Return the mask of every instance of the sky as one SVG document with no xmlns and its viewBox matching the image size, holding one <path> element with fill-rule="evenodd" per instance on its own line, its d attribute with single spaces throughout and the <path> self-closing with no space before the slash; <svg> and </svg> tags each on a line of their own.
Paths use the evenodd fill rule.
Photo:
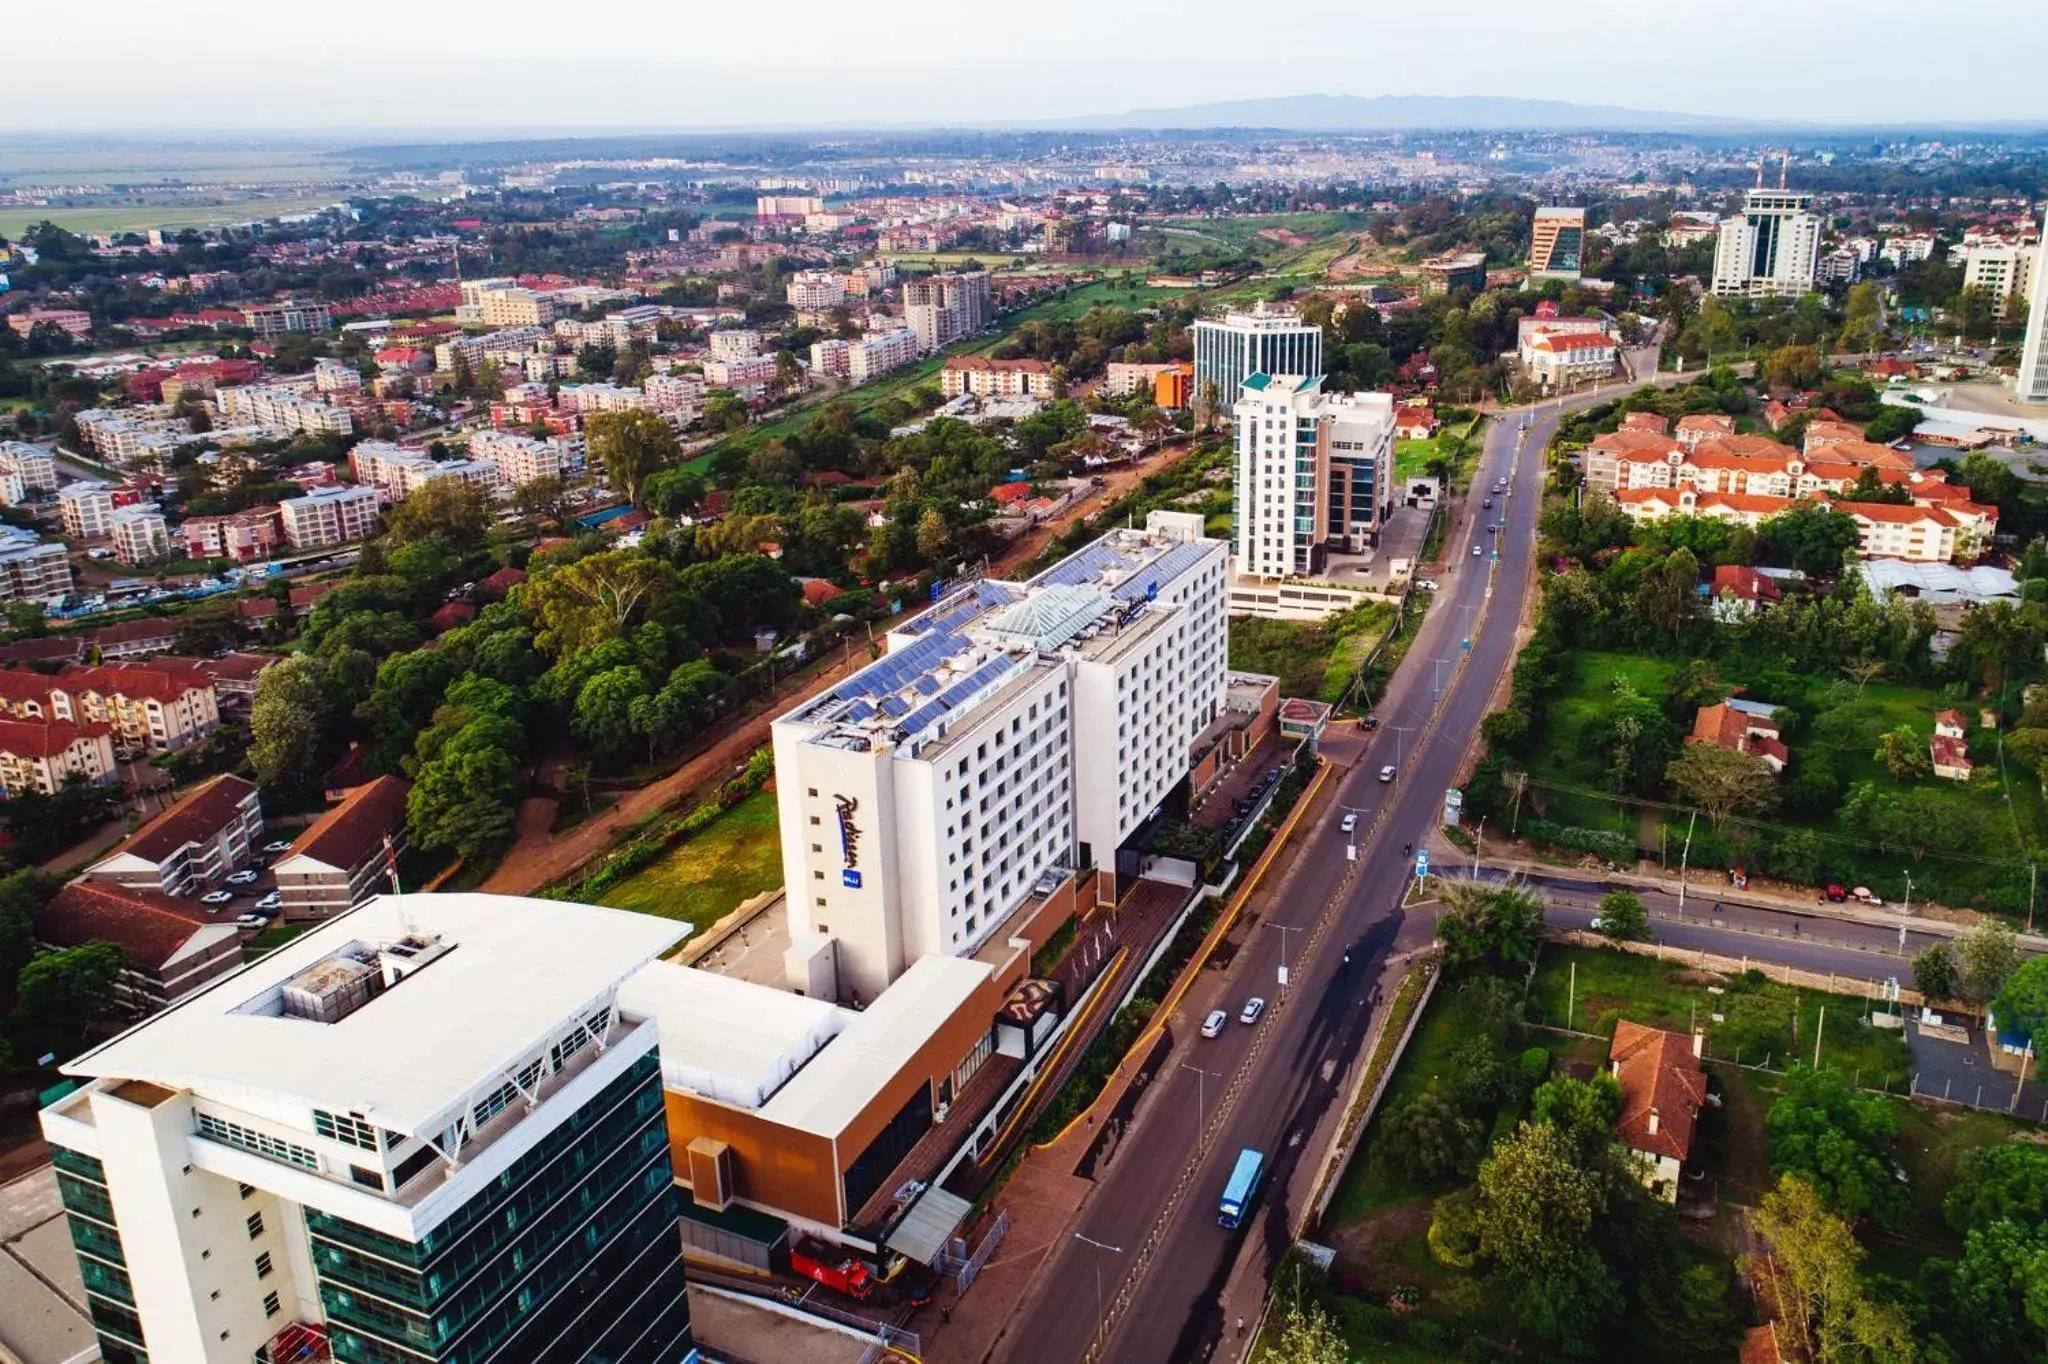
<svg viewBox="0 0 2048 1364">
<path fill-rule="evenodd" d="M 1510 96 L 1755 119 L 1838 123 L 2048 120 L 2048 5 L 2038 0 L 1716 0 L 1573 0 L 1568 4 L 1497 0 L 1045 0 L 1021 6 L 902 0 L 877 8 L 814 0 L 748 4 L 719 0 L 615 0 L 592 6 L 552 0 L 494 0 L 486 5 L 410 0 L 182 0 L 172 13 L 153 0 L 100 0 L 79 10 L 48 4 L 10 6 L 0 132 L 86 128 L 290 130 L 447 127 L 636 128 L 1002 123 L 1305 93 Z"/>
</svg>

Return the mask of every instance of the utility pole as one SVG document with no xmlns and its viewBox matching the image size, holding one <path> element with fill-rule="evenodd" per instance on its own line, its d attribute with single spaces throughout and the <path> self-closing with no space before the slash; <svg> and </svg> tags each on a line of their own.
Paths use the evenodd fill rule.
<svg viewBox="0 0 2048 1364">
<path fill-rule="evenodd" d="M 1287 941 L 1286 934 L 1290 932 L 1304 932 L 1302 927 L 1276 924 L 1268 921 L 1263 926 L 1279 932 L 1282 938 L 1281 959 L 1278 966 L 1276 979 L 1278 988 L 1284 991 L 1288 983 L 1287 954 L 1286 945 Z"/>
<path fill-rule="evenodd" d="M 1568 1003 L 1565 1021 L 1565 1028 L 1570 1028 L 1575 1005 L 1576 965 L 1575 960 L 1570 963 L 1570 973 L 1568 991 Z"/>
<path fill-rule="evenodd" d="M 1483 849 L 1483 839 L 1484 817 L 1480 816 L 1475 835 L 1475 843 L 1470 872 L 1471 878 L 1476 880 Z"/>
<path fill-rule="evenodd" d="M 1819 1011 L 1815 1037 L 1813 1066 L 1816 1070 L 1819 1068 L 1822 1039 L 1824 1033 L 1825 1015 L 1825 1008 L 1823 1004 Z"/>
<path fill-rule="evenodd" d="M 1697 812 L 1695 809 L 1689 818 L 1688 831 L 1682 851 L 1677 908 L 1679 917 L 1683 919 L 1685 898 L 1687 869 L 1689 861 L 1689 847 L 1696 823 Z"/>
</svg>

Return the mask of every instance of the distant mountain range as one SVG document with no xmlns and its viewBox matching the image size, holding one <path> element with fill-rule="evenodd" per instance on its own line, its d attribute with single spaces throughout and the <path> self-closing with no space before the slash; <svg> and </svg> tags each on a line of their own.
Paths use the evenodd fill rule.
<svg viewBox="0 0 2048 1364">
<path fill-rule="evenodd" d="M 1208 103 L 1052 121 L 1040 126 L 1091 130 L 1129 128 L 1165 129 L 1260 128 L 1320 131 L 1601 129 L 1615 131 L 1725 131 L 1755 123 L 1695 114 L 1651 111 L 1561 101 L 1477 96 L 1368 96 L 1312 94 Z"/>
</svg>

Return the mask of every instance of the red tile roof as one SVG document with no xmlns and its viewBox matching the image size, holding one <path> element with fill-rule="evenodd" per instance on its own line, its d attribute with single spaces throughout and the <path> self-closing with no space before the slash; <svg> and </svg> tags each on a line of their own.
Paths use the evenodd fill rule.
<svg viewBox="0 0 2048 1364">
<path fill-rule="evenodd" d="M 528 576 L 524 570 L 508 566 L 496 571 L 479 581 L 480 586 L 501 597 L 508 593 L 511 588 L 524 582 Z"/>
<path fill-rule="evenodd" d="M 1967 744 L 1965 740 L 1936 734 L 1930 740 L 1930 753 L 1933 764 L 1938 767 L 1960 768 L 1968 771 L 1974 766 L 1967 754 Z"/>
<path fill-rule="evenodd" d="M 166 619 L 144 618 L 110 625 L 92 633 L 91 640 L 97 646 L 131 643 L 161 639 L 167 642 L 175 638 L 177 625 Z"/>
<path fill-rule="evenodd" d="M 384 774 L 353 790 L 341 803 L 303 831 L 286 857 L 306 856 L 330 866 L 350 869 L 381 844 L 386 834 L 403 822 L 410 782 L 395 776 Z"/>
<path fill-rule="evenodd" d="M 27 758 L 47 758 L 60 755 L 81 738 L 110 734 L 110 726 L 99 722 L 75 723 L 70 722 L 0 719 L 0 753 Z"/>
<path fill-rule="evenodd" d="M 243 802 L 258 789 L 251 782 L 231 774 L 223 774 L 202 785 L 141 828 L 109 856 L 126 853 L 159 863 L 188 843 L 209 839 L 236 817 Z"/>
<path fill-rule="evenodd" d="M 1657 412 L 1637 411 L 1625 414 L 1620 428 L 1625 431 L 1641 431 L 1662 437 L 1670 434 L 1670 420 Z"/>
<path fill-rule="evenodd" d="M 1728 594 L 1753 602 L 1774 602 L 1780 599 L 1781 593 L 1777 583 L 1751 567 L 1743 565 L 1717 565 L 1713 576 L 1712 593 L 1717 597 Z"/>
<path fill-rule="evenodd" d="M 195 904 L 161 894 L 77 880 L 63 887 L 35 916 L 36 938 L 59 947 L 78 946 L 98 939 L 120 946 L 132 965 L 155 973 L 183 948 L 197 930 L 214 922 Z"/>
<path fill-rule="evenodd" d="M 1610 1061 L 1623 1093 L 1623 1111 L 1616 1125 L 1619 1137 L 1630 1149 L 1668 1156 L 1682 1162 L 1689 1156 L 1698 1114 L 1706 1095 L 1706 1075 L 1688 1037 L 1619 1019 L 1610 1048 Z"/>
</svg>

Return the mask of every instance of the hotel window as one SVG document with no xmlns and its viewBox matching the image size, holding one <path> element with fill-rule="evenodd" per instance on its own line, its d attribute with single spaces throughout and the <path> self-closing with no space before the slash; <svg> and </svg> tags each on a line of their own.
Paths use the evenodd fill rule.
<svg viewBox="0 0 2048 1364">
<path fill-rule="evenodd" d="M 250 1214 L 245 1223 L 249 1239 L 254 1240 L 261 1236 L 264 1230 L 264 1222 L 261 1212 Z"/>
<path fill-rule="evenodd" d="M 258 1254 L 255 1260 L 255 1268 L 256 1276 L 260 1279 L 267 1278 L 273 1271 L 273 1264 L 271 1255 L 267 1251 Z"/>
</svg>

